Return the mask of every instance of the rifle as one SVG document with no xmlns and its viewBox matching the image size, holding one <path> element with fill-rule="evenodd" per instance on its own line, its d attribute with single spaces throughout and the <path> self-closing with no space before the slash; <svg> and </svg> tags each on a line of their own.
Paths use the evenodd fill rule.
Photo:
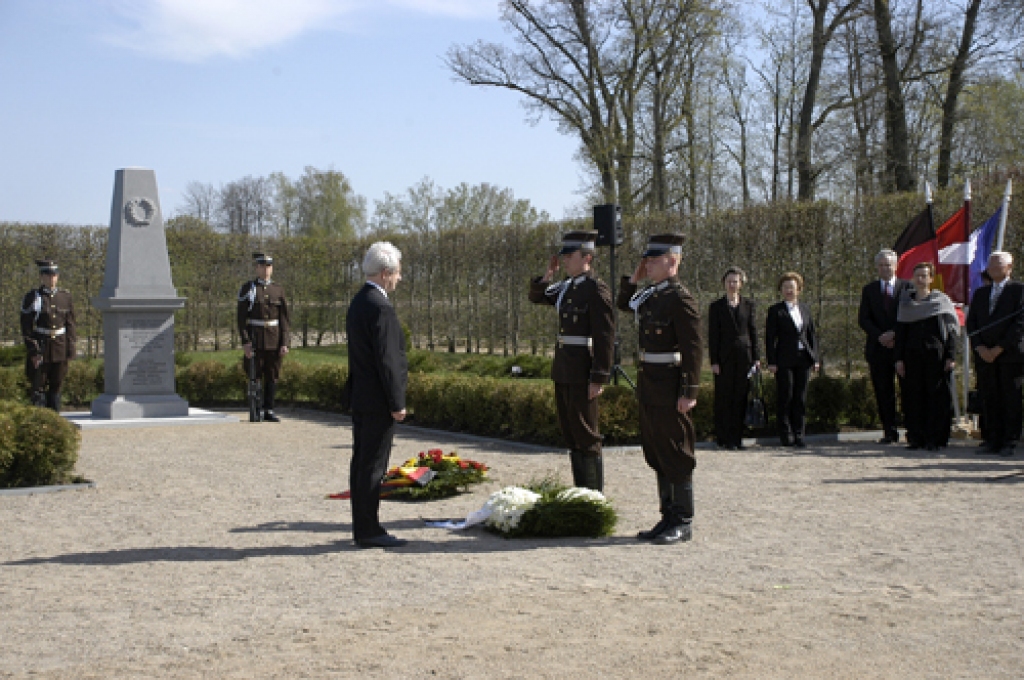
<svg viewBox="0 0 1024 680">
<path fill-rule="evenodd" d="M 263 418 L 263 399 L 262 384 L 256 373 L 255 366 L 255 347 L 252 351 L 252 356 L 249 360 L 249 371 L 248 394 L 250 422 L 262 422 Z"/>
</svg>

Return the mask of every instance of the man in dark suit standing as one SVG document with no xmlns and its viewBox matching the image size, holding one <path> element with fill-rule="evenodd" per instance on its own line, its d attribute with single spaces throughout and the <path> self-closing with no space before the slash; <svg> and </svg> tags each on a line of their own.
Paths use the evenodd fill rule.
<svg viewBox="0 0 1024 680">
<path fill-rule="evenodd" d="M 1020 348 L 1024 337 L 1024 284 L 1010 280 L 1013 264 L 1012 256 L 1006 252 L 992 252 L 986 269 L 994 282 L 977 290 L 972 299 L 966 323 L 967 331 L 971 334 L 976 363 L 978 386 L 982 398 L 989 452 L 1008 457 L 1013 455 L 1021 434 L 1022 422 L 1021 384 L 1024 373 L 1024 357 Z"/>
<path fill-rule="evenodd" d="M 367 281 L 352 300 L 347 313 L 346 324 L 354 444 L 350 472 L 353 535 L 357 545 L 364 548 L 400 547 L 408 542 L 388 534 L 379 522 L 380 488 L 389 463 L 395 425 L 406 417 L 407 364 L 404 334 L 389 296 L 401 280 L 401 252 L 387 241 L 372 244 L 364 257 L 362 268 Z"/>
<path fill-rule="evenodd" d="M 881 443 L 893 444 L 898 442 L 896 384 L 894 351 L 896 319 L 900 297 L 910 284 L 907 280 L 896 278 L 894 271 L 899 257 L 893 250 L 883 249 L 874 257 L 879 279 L 864 286 L 862 293 L 858 316 L 859 325 L 866 333 L 865 355 L 869 366 L 871 378 L 884 434 Z"/>
</svg>

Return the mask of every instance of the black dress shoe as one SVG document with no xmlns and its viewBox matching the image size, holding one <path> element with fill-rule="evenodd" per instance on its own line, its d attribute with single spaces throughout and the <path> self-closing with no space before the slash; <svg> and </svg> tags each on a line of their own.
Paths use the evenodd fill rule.
<svg viewBox="0 0 1024 680">
<path fill-rule="evenodd" d="M 806 444 L 802 438 L 798 438 L 793 441 L 793 446 L 797 448 L 806 448 Z"/>
<path fill-rule="evenodd" d="M 274 412 L 270 410 L 265 411 L 263 420 L 267 422 L 272 422 L 277 423 L 281 422 L 280 418 L 274 414 Z"/>
<path fill-rule="evenodd" d="M 637 537 L 639 540 L 648 541 L 655 539 L 659 535 L 667 528 L 669 523 L 667 519 L 662 518 L 650 530 L 638 532 Z"/>
<path fill-rule="evenodd" d="M 780 438 L 780 445 L 786 447 L 794 445 L 792 441 L 789 437 L 785 437 L 785 436 Z"/>
<path fill-rule="evenodd" d="M 361 548 L 384 548 L 401 547 L 408 544 L 407 540 L 398 538 L 386 533 L 379 536 L 371 538 L 355 540 L 356 545 Z"/>
<path fill-rule="evenodd" d="M 1015 446 L 1005 446 L 999 451 L 998 455 L 1002 457 L 1011 457 L 1015 455 Z"/>
<path fill-rule="evenodd" d="M 736 445 L 733 449 L 741 451 L 747 450 L 747 447 L 741 443 Z"/>
<path fill-rule="evenodd" d="M 691 540 L 692 536 L 691 524 L 683 524 L 681 525 L 673 526 L 666 529 L 653 539 L 653 543 L 660 545 L 672 544 Z"/>
</svg>

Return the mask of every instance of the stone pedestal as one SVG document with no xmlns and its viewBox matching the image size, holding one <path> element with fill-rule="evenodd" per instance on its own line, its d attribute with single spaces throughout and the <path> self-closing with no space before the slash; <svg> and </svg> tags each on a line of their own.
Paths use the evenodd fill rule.
<svg viewBox="0 0 1024 680">
<path fill-rule="evenodd" d="M 105 393 L 92 402 L 93 418 L 118 419 L 188 417 L 188 403 L 176 394 L 174 372 L 174 311 L 183 307 L 185 299 L 178 297 L 172 283 L 164 229 L 154 171 L 130 167 L 116 172 L 104 282 L 99 295 L 91 302 L 103 315 L 105 373 Z"/>
</svg>

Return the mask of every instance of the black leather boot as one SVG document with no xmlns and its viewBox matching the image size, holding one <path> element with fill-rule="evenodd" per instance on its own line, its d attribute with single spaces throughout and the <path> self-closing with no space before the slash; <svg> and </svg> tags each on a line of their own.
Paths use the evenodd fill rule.
<svg viewBox="0 0 1024 680">
<path fill-rule="evenodd" d="M 692 538 L 691 524 L 694 513 L 692 480 L 679 484 L 670 484 L 670 502 L 667 514 L 668 523 L 665 529 L 654 538 L 653 543 L 662 545 L 688 541 Z"/>
<path fill-rule="evenodd" d="M 581 481 L 575 485 L 601 492 L 603 491 L 603 460 L 602 456 L 595 456 L 585 455 L 581 453 L 580 455 Z"/>
<path fill-rule="evenodd" d="M 274 414 L 276 386 L 274 382 L 267 381 L 264 393 L 264 421 L 276 423 L 280 422 L 280 418 Z"/>
<path fill-rule="evenodd" d="M 46 407 L 50 408 L 60 414 L 61 404 L 61 395 L 60 391 L 55 391 L 53 392 L 47 392 L 45 397 Z"/>
<path fill-rule="evenodd" d="M 637 538 L 641 540 L 648 541 L 652 540 L 662 533 L 669 526 L 669 521 L 667 515 L 671 499 L 671 487 L 666 478 L 660 474 L 657 476 L 659 499 L 659 507 L 662 517 L 650 530 L 642 531 L 638 532 Z"/>
</svg>

